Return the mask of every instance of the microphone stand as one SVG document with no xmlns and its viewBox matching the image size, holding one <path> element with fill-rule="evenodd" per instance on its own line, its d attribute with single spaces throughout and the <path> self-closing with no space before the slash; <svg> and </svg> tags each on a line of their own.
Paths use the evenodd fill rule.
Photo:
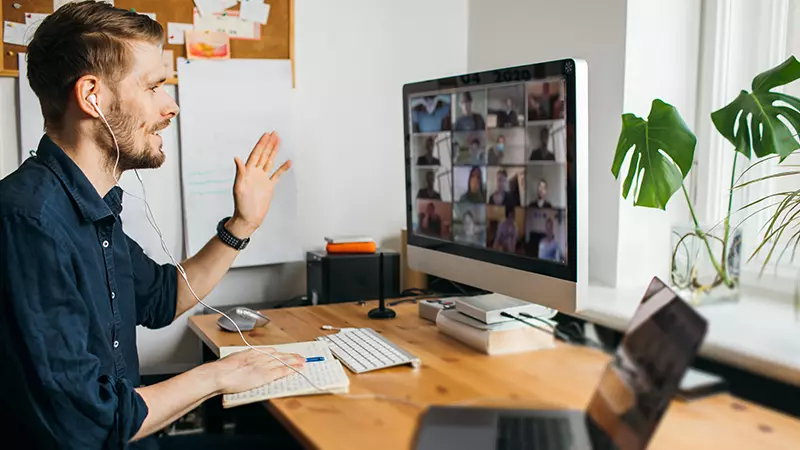
<svg viewBox="0 0 800 450">
<path fill-rule="evenodd" d="M 369 311 L 368 316 L 371 319 L 391 319 L 396 317 L 395 311 L 386 307 L 385 303 L 384 282 L 384 265 L 383 260 L 384 256 L 382 252 L 379 254 L 378 265 L 378 271 L 379 307 Z"/>
</svg>

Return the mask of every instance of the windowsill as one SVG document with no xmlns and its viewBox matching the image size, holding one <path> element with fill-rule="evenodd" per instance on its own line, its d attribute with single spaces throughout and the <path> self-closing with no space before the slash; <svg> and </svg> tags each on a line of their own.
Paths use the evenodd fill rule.
<svg viewBox="0 0 800 450">
<path fill-rule="evenodd" d="M 701 306 L 696 309 L 709 321 L 709 331 L 699 353 L 704 357 L 737 367 L 800 387 L 800 317 L 796 317 L 792 302 L 760 297 L 745 291 L 738 303 L 720 304 Z M 577 315 L 586 320 L 620 331 L 624 331 L 637 306 L 645 287 L 638 289 L 616 289 L 590 285 L 588 292 L 589 300 L 580 302 Z"/>
</svg>

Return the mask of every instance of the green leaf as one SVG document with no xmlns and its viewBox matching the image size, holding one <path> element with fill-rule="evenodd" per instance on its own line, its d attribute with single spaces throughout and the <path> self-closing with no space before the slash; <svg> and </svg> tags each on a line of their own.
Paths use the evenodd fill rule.
<svg viewBox="0 0 800 450">
<path fill-rule="evenodd" d="M 775 154 L 780 156 L 781 161 L 800 146 L 794 135 L 800 130 L 800 99 L 786 94 L 770 91 L 776 87 L 785 85 L 800 78 L 800 62 L 793 55 L 780 65 L 756 76 L 752 83 L 752 92 L 743 91 L 729 104 L 710 115 L 717 130 L 730 142 L 735 146 L 735 150 L 750 159 L 753 153 L 760 157 Z M 780 116 L 793 126 L 793 130 L 780 120 Z M 787 105 L 775 104 L 780 101 Z"/>
<path fill-rule="evenodd" d="M 627 199 L 632 186 L 635 190 L 634 205 L 665 209 L 668 201 L 681 186 L 693 163 L 696 139 L 675 108 L 659 99 L 654 99 L 647 121 L 632 114 L 622 114 L 622 127 L 611 172 L 618 180 L 620 171 L 628 153 L 632 152 L 630 165 L 623 186 L 623 197 Z"/>
</svg>

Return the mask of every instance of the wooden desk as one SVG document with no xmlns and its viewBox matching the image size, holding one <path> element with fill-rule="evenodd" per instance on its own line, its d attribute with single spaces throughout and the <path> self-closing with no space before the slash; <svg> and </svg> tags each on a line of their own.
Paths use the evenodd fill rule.
<svg viewBox="0 0 800 450">
<path fill-rule="evenodd" d="M 405 366 L 358 375 L 349 372 L 351 394 L 377 394 L 405 399 L 420 405 L 416 406 L 385 400 L 344 398 L 332 395 L 300 397 L 264 402 L 267 409 L 307 447 L 325 449 L 410 449 L 422 405 L 466 402 L 471 405 L 489 405 L 519 407 L 585 409 L 609 357 L 598 350 L 561 344 L 556 349 L 513 355 L 489 357 L 478 353 L 450 338 L 439 333 L 434 325 L 417 317 L 416 305 L 405 304 L 395 307 L 399 317 L 390 321 L 372 321 L 365 316 L 375 303 L 364 305 L 342 304 L 263 311 L 272 321 L 268 326 L 245 334 L 253 346 L 311 340 L 324 333 L 319 327 L 325 324 L 341 327 L 370 327 L 422 359 L 424 365 L 418 370 Z M 676 401 L 672 403 L 651 444 L 651 449 L 761 449 L 796 448 L 800 438 L 800 421 L 725 394 L 687 403 Z M 239 335 L 221 331 L 216 323 L 217 314 L 190 317 L 189 326 L 217 356 L 220 346 L 242 345 Z"/>
</svg>

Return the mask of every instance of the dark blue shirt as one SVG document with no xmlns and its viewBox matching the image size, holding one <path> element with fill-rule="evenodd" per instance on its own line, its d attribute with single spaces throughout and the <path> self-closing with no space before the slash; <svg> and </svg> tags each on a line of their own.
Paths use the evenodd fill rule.
<svg viewBox="0 0 800 450">
<path fill-rule="evenodd" d="M 0 431 L 0 439 L 7 443 L 20 443 L 27 448 L 123 448 L 138 431 L 148 412 L 146 404 L 134 389 L 139 383 L 139 368 L 136 338 L 136 325 L 159 329 L 171 323 L 176 312 L 177 272 L 173 265 L 159 265 L 144 254 L 140 246 L 126 236 L 120 219 L 122 191 L 116 186 L 103 199 L 77 165 L 45 135 L 41 140 L 36 156 L 26 160 L 19 169 L 0 181 Z"/>
</svg>

